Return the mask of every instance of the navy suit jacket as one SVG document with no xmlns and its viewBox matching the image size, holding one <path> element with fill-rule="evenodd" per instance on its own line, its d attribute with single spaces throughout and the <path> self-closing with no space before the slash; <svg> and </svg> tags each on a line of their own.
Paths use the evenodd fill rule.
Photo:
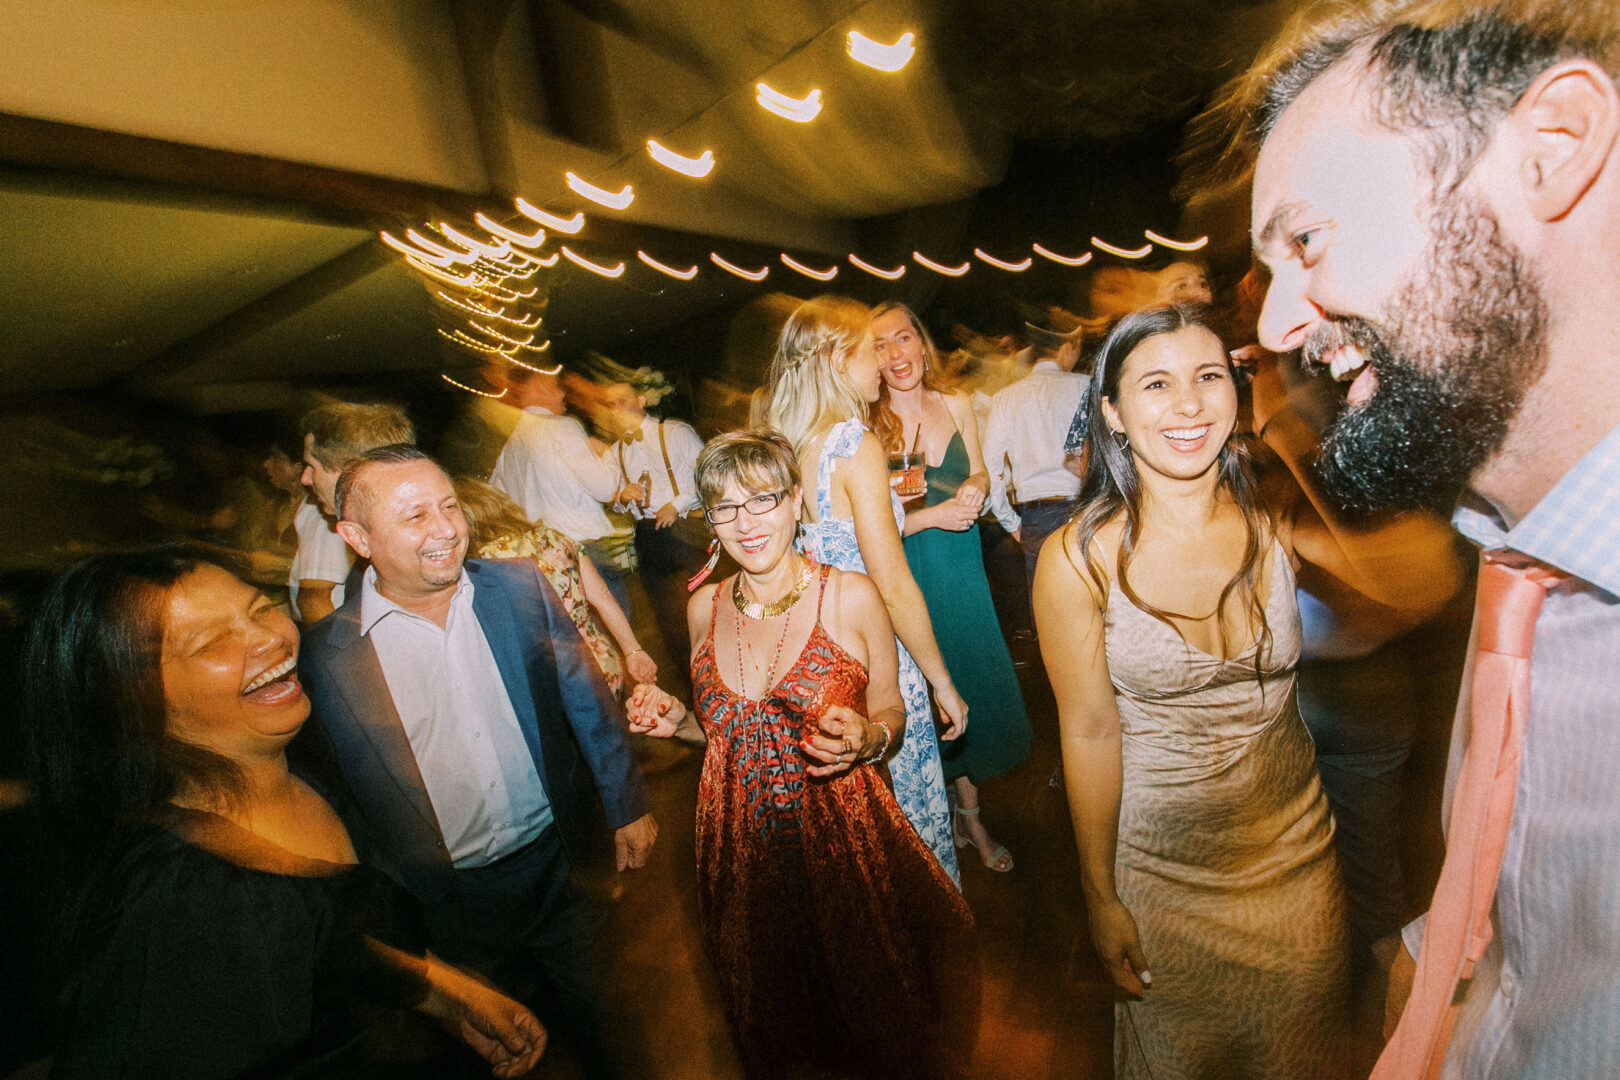
<svg viewBox="0 0 1620 1080">
<path fill-rule="evenodd" d="M 575 868 L 598 863 L 610 850 L 608 831 L 637 820 L 650 809 L 643 777 L 627 746 L 623 714 L 562 603 L 530 559 L 489 561 L 468 560 L 465 567 L 474 586 L 473 610 L 483 630 L 547 796 L 564 849 Z M 306 631 L 301 644 L 298 671 L 315 709 L 300 738 L 303 763 L 329 789 L 365 860 L 392 874 L 427 904 L 439 900 L 452 869 L 448 850 L 410 744 L 391 697 L 374 646 L 360 628 L 362 589 L 348 594 L 342 607 Z"/>
</svg>

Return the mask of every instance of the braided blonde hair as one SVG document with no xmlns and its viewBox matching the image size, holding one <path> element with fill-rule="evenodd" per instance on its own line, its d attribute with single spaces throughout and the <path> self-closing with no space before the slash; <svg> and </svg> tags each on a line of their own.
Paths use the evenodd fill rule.
<svg viewBox="0 0 1620 1080">
<path fill-rule="evenodd" d="M 802 453 L 805 446 L 839 422 L 867 415 L 868 403 L 843 369 L 849 357 L 869 330 L 869 308 L 851 298 L 828 295 L 808 300 L 796 308 L 781 331 L 769 370 L 765 422 L 788 438 L 796 454 Z"/>
</svg>

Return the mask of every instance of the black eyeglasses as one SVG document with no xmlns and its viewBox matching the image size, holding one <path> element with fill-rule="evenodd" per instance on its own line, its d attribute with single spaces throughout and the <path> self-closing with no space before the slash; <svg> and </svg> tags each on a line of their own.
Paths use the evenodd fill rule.
<svg viewBox="0 0 1620 1080">
<path fill-rule="evenodd" d="M 735 520 L 740 509 L 746 508 L 751 515 L 759 516 L 767 513 L 777 507 L 786 493 L 781 491 L 752 496 L 739 505 L 725 503 L 717 504 L 704 510 L 704 517 L 712 525 L 728 523 Z"/>
</svg>

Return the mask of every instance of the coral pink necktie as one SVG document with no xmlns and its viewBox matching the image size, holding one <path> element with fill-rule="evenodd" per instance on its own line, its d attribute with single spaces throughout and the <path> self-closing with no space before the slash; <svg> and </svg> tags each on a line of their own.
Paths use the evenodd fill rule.
<svg viewBox="0 0 1620 1080">
<path fill-rule="evenodd" d="M 1466 984 L 1492 937 L 1491 909 L 1510 827 L 1530 705 L 1530 665 L 1535 623 L 1547 591 L 1566 576 L 1509 550 L 1486 551 L 1480 572 L 1476 604 L 1479 619 L 1472 685 L 1469 735 L 1454 792 L 1448 827 L 1446 856 L 1426 920 L 1412 990 L 1397 1027 L 1372 1074 L 1371 1080 L 1428 1080 L 1439 1076 Z"/>
</svg>

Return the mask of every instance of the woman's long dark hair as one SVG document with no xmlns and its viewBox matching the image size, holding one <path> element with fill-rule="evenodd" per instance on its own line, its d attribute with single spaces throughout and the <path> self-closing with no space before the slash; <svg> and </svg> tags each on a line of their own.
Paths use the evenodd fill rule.
<svg viewBox="0 0 1620 1080">
<path fill-rule="evenodd" d="M 214 556 L 183 545 L 166 545 L 135 552 L 97 555 L 81 560 L 54 582 L 44 596 L 30 628 L 23 650 L 22 711 L 28 759 L 50 858 L 61 886 L 74 891 L 138 832 L 161 819 L 173 795 L 184 790 L 202 791 L 229 800 L 240 793 L 243 777 L 233 761 L 168 735 L 161 660 L 168 592 L 204 564 L 224 567 Z"/>
<path fill-rule="evenodd" d="M 1101 528 L 1122 514 L 1123 526 L 1116 562 L 1120 590 L 1134 605 L 1180 632 L 1173 619 L 1198 620 L 1200 616 L 1170 612 L 1145 602 L 1131 586 L 1128 570 L 1141 530 L 1141 484 L 1130 449 L 1115 442 L 1102 408 L 1104 399 L 1117 403 L 1122 370 L 1129 355 L 1147 340 L 1194 326 L 1215 334 L 1205 305 L 1186 303 L 1150 307 L 1125 316 L 1115 325 L 1100 349 L 1086 399 L 1087 429 L 1083 454 L 1085 465 L 1073 526 L 1076 544 L 1099 591 L 1107 593 L 1106 571 L 1092 551 L 1092 542 Z M 1255 438 L 1234 430 L 1217 457 L 1218 487 L 1228 493 L 1243 515 L 1247 538 L 1240 566 L 1222 590 L 1215 612 L 1224 654 L 1227 648 L 1226 624 L 1221 615 L 1230 596 L 1240 589 L 1246 597 L 1252 618 L 1260 628 L 1256 653 L 1256 675 L 1270 649 L 1271 633 L 1257 587 L 1268 544 L 1276 529 L 1262 500 L 1255 468 Z"/>
</svg>

